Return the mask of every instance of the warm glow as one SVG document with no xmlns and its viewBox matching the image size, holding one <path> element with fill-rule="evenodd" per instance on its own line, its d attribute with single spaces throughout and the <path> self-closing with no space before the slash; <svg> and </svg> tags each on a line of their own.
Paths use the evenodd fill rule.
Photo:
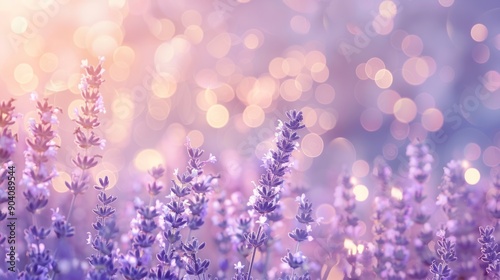
<svg viewBox="0 0 500 280">
<path fill-rule="evenodd" d="M 349 255 L 351 255 L 362 254 L 364 250 L 364 245 L 361 244 L 357 245 L 355 244 L 353 240 L 349 239 L 345 239 L 344 242 L 344 248 L 347 250 Z"/>
<path fill-rule="evenodd" d="M 52 180 L 52 185 L 55 191 L 59 193 L 64 193 L 69 191 L 69 190 L 65 184 L 65 182 L 71 182 L 71 175 L 65 172 L 58 172 L 58 176 L 54 177 Z"/>
<path fill-rule="evenodd" d="M 464 175 L 464 178 L 466 182 L 470 185 L 476 185 L 480 180 L 481 176 L 479 171 L 475 168 L 469 168 L 465 171 Z"/>
<path fill-rule="evenodd" d="M 488 34 L 488 30 L 486 26 L 482 24 L 475 24 L 471 29 L 471 36 L 474 41 L 478 42 L 482 42 L 487 39 Z"/>
<path fill-rule="evenodd" d="M 209 125 L 215 128 L 220 128 L 224 127 L 227 123 L 229 119 L 229 113 L 227 109 L 223 105 L 217 104 L 212 106 L 211 106 L 208 110 L 206 114 L 206 119 Z"/>
<path fill-rule="evenodd" d="M 394 187 L 392 188 L 391 189 L 391 196 L 397 200 L 402 200 L 403 198 L 403 193 L 401 189 Z"/>
<path fill-rule="evenodd" d="M 393 111 L 394 115 L 398 121 L 402 122 L 403 123 L 408 123 L 412 121 L 416 116 L 417 112 L 417 108 L 413 100 L 412 100 L 408 98 L 401 98 L 394 104 Z"/>
<path fill-rule="evenodd" d="M 308 133 L 310 134 L 305 135 L 302 140 L 301 143 L 301 149 L 303 153 L 307 156 L 312 158 L 317 157 L 323 152 L 324 144 L 324 143 L 321 137 L 317 134 L 313 133 Z"/>
<path fill-rule="evenodd" d="M 353 191 L 356 200 L 361 202 L 366 200 L 367 199 L 369 195 L 369 191 L 367 187 L 364 185 L 358 184 L 360 185 L 356 185 L 353 187 Z"/>
<path fill-rule="evenodd" d="M 153 167 L 157 166 L 161 164 L 164 164 L 164 159 L 161 153 L 156 150 L 150 149 L 145 149 L 136 154 L 136 155 L 134 159 L 134 164 L 135 168 L 142 172 L 146 172 Z"/>
<path fill-rule="evenodd" d="M 444 119 L 443 115 L 440 110 L 439 110 L 435 108 L 430 108 L 426 110 L 425 110 L 422 115 L 422 126 L 427 130 L 432 132 L 437 131 L 441 128 L 444 122 Z"/>
<path fill-rule="evenodd" d="M 392 85 L 393 79 L 392 73 L 389 70 L 385 69 L 381 69 L 380 71 L 379 69 L 375 75 L 375 79 L 374 77 L 375 82 L 379 88 L 383 89 L 387 89 L 388 88 Z"/>
<path fill-rule="evenodd" d="M 336 211 L 335 208 L 331 205 L 327 203 L 324 203 L 319 205 L 316 209 L 315 214 L 316 217 L 321 217 L 320 222 L 324 224 L 329 224 L 333 222 L 335 218 Z"/>
</svg>

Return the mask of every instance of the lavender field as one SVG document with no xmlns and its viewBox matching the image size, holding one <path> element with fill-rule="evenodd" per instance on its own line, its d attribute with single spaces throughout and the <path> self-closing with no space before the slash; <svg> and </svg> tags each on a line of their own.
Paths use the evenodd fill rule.
<svg viewBox="0 0 500 280">
<path fill-rule="evenodd" d="M 499 1 L 411 0 L 211 0 L 207 1 L 141 0 L 0 0 L 0 247 L 0 279 L 235 279 L 329 280 L 340 279 L 500 279 L 500 11 Z"/>
</svg>

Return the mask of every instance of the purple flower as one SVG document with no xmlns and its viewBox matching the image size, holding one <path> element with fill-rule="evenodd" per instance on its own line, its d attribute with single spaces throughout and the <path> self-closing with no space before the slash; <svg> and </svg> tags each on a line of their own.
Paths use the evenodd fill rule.
<svg viewBox="0 0 500 280">
<path fill-rule="evenodd" d="M 7 177 L 6 178 L 6 173 L 8 164 L 11 160 L 11 157 L 15 150 L 16 146 L 17 139 L 17 135 L 12 133 L 10 126 L 14 124 L 16 119 L 14 112 L 15 108 L 13 104 L 14 100 L 15 99 L 11 99 L 7 102 L 4 101 L 0 102 L 0 183 L 3 183 Z"/>
<path fill-rule="evenodd" d="M 496 241 L 494 235 L 495 228 L 491 226 L 484 227 L 479 227 L 480 237 L 478 241 L 481 245 L 481 253 L 480 260 L 485 263 L 486 266 L 485 273 L 496 278 L 500 278 L 500 246 Z"/>
<path fill-rule="evenodd" d="M 444 280 L 449 278 L 452 274 L 452 270 L 449 264 L 457 260 L 456 252 L 455 247 L 455 243 L 449 240 L 446 236 L 445 230 L 439 230 L 437 234 L 436 234 L 440 239 L 437 241 L 436 252 L 440 261 L 433 261 L 430 267 L 430 271 L 433 275 L 433 279 L 438 280 Z"/>
<path fill-rule="evenodd" d="M 302 112 L 293 110 L 286 112 L 289 121 L 283 123 L 280 121 L 277 129 L 275 142 L 278 150 L 271 150 L 263 159 L 265 170 L 261 176 L 258 185 L 256 185 L 252 196 L 249 200 L 249 205 L 258 213 L 262 216 L 267 216 L 277 209 L 279 204 L 280 194 L 284 180 L 284 175 L 289 171 L 291 163 L 291 154 L 298 146 L 298 142 L 299 138 L 298 131 L 306 126 L 302 125 L 303 117 Z M 263 224 L 259 224 L 257 232 L 253 231 L 244 234 L 246 240 L 253 248 L 252 256 L 248 270 L 247 277 L 251 276 L 256 250 L 260 247 L 270 238 L 264 229 Z"/>
<path fill-rule="evenodd" d="M 411 144 L 407 146 L 406 155 L 410 158 L 409 165 L 409 177 L 413 179 L 420 184 L 422 184 L 427 181 L 429 177 L 432 170 L 431 164 L 434 160 L 431 154 L 430 154 L 428 146 L 422 143 L 417 143 L 415 144 Z"/>
<path fill-rule="evenodd" d="M 105 113 L 102 96 L 99 87 L 105 81 L 101 78 L 104 71 L 102 67 L 105 58 L 100 57 L 97 67 L 89 66 L 87 60 L 82 60 L 82 67 L 85 71 L 80 82 L 79 87 L 84 103 L 76 112 L 77 116 L 74 120 L 78 125 L 75 130 L 75 142 L 84 152 L 82 156 L 80 152 L 71 160 L 77 168 L 78 166 L 78 171 L 74 171 L 72 175 L 73 179 L 71 183 L 66 182 L 66 186 L 72 192 L 74 196 L 86 192 L 90 183 L 87 172 L 98 164 L 98 160 L 102 156 L 94 154 L 93 155 L 88 152 L 93 147 L 98 147 L 102 148 L 104 144 L 104 140 L 97 136 L 93 130 L 100 125 L 99 118 L 99 114 Z M 67 216 L 69 220 L 72 208 Z"/>
</svg>

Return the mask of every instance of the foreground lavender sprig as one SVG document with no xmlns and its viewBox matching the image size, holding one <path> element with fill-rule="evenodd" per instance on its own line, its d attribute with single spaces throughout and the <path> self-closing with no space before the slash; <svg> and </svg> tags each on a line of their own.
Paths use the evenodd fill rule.
<svg viewBox="0 0 500 280">
<path fill-rule="evenodd" d="M 493 279 L 500 279 L 500 246 L 495 240 L 494 234 L 495 228 L 490 226 L 484 227 L 479 227 L 480 237 L 478 241 L 481 245 L 481 253 L 480 260 L 485 263 L 486 266 L 484 275 L 487 275 Z"/>
<path fill-rule="evenodd" d="M 260 176 L 259 184 L 255 186 L 253 195 L 250 199 L 250 204 L 253 208 L 260 216 L 259 220 L 260 222 L 257 232 L 252 231 L 245 236 L 246 240 L 253 248 L 252 255 L 247 274 L 247 280 L 251 278 L 251 274 L 254 263 L 256 250 L 264 244 L 267 240 L 268 236 L 264 231 L 264 224 L 267 220 L 267 216 L 275 210 L 278 206 L 282 185 L 284 181 L 284 176 L 290 167 L 291 153 L 297 148 L 299 136 L 297 132 L 305 126 L 302 124 L 303 118 L 302 112 L 292 111 L 285 112 L 289 121 L 284 123 L 279 123 L 276 140 L 277 150 L 269 152 L 264 161 L 265 172 Z"/>
<path fill-rule="evenodd" d="M 68 212 L 67 217 L 60 214 L 53 216 L 53 227 L 58 238 L 67 238 L 74 235 L 75 229 L 70 221 L 75 201 L 77 196 L 84 193 L 89 187 L 91 178 L 90 169 L 94 167 L 98 164 L 98 159 L 102 157 L 97 154 L 91 154 L 91 147 L 104 147 L 105 141 L 95 134 L 93 130 L 100 125 L 99 118 L 99 114 L 105 112 L 103 100 L 100 90 L 100 85 L 105 81 L 101 78 L 105 70 L 101 67 L 105 59 L 101 57 L 97 66 L 95 67 L 89 65 L 87 60 L 83 60 L 81 65 L 85 72 L 80 80 L 79 87 L 84 103 L 80 108 L 75 110 L 76 116 L 74 120 L 78 125 L 74 132 L 75 136 L 75 142 L 81 150 L 71 161 L 76 167 L 72 172 L 70 182 L 65 182 L 66 187 L 72 193 L 72 197 Z"/>
<path fill-rule="evenodd" d="M 20 273 L 20 279 L 30 279 L 30 277 L 47 277 L 56 268 L 56 264 L 50 251 L 45 248 L 44 240 L 50 233 L 52 229 L 41 227 L 37 225 L 36 216 L 47 205 L 50 193 L 49 188 L 52 186 L 51 179 L 57 175 L 55 164 L 55 158 L 58 148 L 54 141 L 57 134 L 53 126 L 58 123 L 57 114 L 61 112 L 59 109 L 49 105 L 47 98 L 42 102 L 37 100 L 37 96 L 33 92 L 32 97 L 37 103 L 37 109 L 39 117 L 38 122 L 31 118 L 29 128 L 31 137 L 26 140 L 27 146 L 25 153 L 26 166 L 23 175 L 21 183 L 24 187 L 23 195 L 27 201 L 26 210 L 32 214 L 33 225 L 25 230 L 25 238 L 27 242 L 29 262 L 26 267 L 24 272 Z M 43 271 L 41 275 L 38 272 Z"/>
<path fill-rule="evenodd" d="M 300 225 L 291 231 L 288 235 L 291 238 L 296 242 L 296 244 L 294 252 L 288 251 L 287 255 L 282 258 L 282 262 L 286 263 L 292 270 L 292 274 L 284 279 L 296 279 L 296 270 L 303 267 L 306 259 L 303 253 L 299 247 L 301 242 L 308 241 L 312 241 L 313 239 L 310 233 L 313 230 L 310 224 L 315 221 L 312 215 L 312 203 L 306 198 L 305 194 L 303 194 L 295 199 L 299 204 L 298 212 L 295 218 Z M 302 275 L 298 275 L 298 278 L 303 279 L 310 279 L 310 275 L 306 272 Z"/>
<path fill-rule="evenodd" d="M 436 252 L 440 261 L 433 261 L 430 267 L 430 271 L 433 276 L 432 280 L 446 280 L 450 278 L 452 274 L 452 270 L 449 264 L 457 260 L 455 248 L 455 243 L 451 241 L 447 238 L 444 230 L 438 230 L 437 236 L 441 239 L 437 241 L 437 247 Z"/>
<path fill-rule="evenodd" d="M 457 247 L 456 251 L 459 262 L 456 269 L 456 275 L 470 277 L 476 273 L 477 262 L 472 253 L 478 251 L 476 239 L 477 225 L 470 208 L 472 204 L 470 198 L 473 190 L 468 189 L 464 177 L 466 162 L 451 160 L 444 169 L 443 181 L 440 186 L 441 193 L 438 196 L 436 204 L 441 206 L 448 218 L 446 225 L 449 235 L 455 238 Z"/>
<path fill-rule="evenodd" d="M 99 179 L 99 186 L 94 186 L 95 189 L 99 191 L 98 200 L 100 203 L 93 211 L 97 217 L 96 222 L 92 224 L 96 234 L 93 240 L 89 232 L 89 237 L 88 242 L 91 243 L 92 247 L 97 253 L 96 255 L 92 254 L 88 259 L 91 268 L 87 275 L 87 279 L 96 280 L 115 279 L 115 275 L 118 270 L 116 267 L 114 262 L 116 253 L 115 250 L 115 242 L 113 241 L 118 232 L 114 216 L 116 211 L 116 209 L 111 205 L 117 198 L 111 195 L 108 196 L 105 191 L 109 186 L 109 180 L 107 176 Z"/>
<path fill-rule="evenodd" d="M 72 178 L 71 182 L 66 182 L 66 185 L 73 195 L 68 217 L 69 221 L 73 207 L 74 201 L 77 195 L 84 193 L 90 187 L 90 179 L 89 170 L 98 164 L 98 159 L 102 157 L 97 154 L 91 154 L 91 147 L 104 147 L 105 141 L 98 136 L 93 130 L 100 126 L 99 114 L 105 113 L 102 95 L 100 91 L 100 87 L 103 82 L 102 76 L 104 72 L 102 65 L 105 59 L 101 57 L 97 66 L 95 67 L 89 65 L 87 60 L 82 60 L 82 66 L 85 72 L 82 76 L 79 87 L 84 103 L 76 112 L 76 117 L 74 120 L 78 125 L 74 132 L 75 136 L 75 142 L 81 150 L 72 161 L 76 168 L 72 174 Z"/>
<path fill-rule="evenodd" d="M 28 202 L 26 208 L 30 213 L 35 214 L 43 209 L 46 205 L 48 201 L 50 193 L 51 179 L 57 175 L 55 167 L 55 156 L 59 147 L 55 144 L 54 140 L 57 136 L 57 132 L 53 129 L 53 125 L 58 123 L 56 114 L 60 113 L 60 109 L 54 107 L 48 104 L 48 100 L 46 98 L 43 102 L 37 101 L 37 107 L 39 118 L 38 122 L 31 118 L 29 129 L 31 137 L 26 140 L 27 148 L 25 152 L 26 167 L 23 173 L 23 178 L 21 184 L 25 186 L 24 196 Z M 34 98 L 36 101 L 36 94 Z"/>
</svg>

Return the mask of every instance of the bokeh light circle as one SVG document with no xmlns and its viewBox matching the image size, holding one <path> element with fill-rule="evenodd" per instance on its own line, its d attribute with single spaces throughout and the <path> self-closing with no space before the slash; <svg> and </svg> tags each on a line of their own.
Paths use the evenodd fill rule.
<svg viewBox="0 0 500 280">
<path fill-rule="evenodd" d="M 264 122 L 265 118 L 265 114 L 264 110 L 260 107 L 256 105 L 248 105 L 243 112 L 243 120 L 246 125 L 253 128 L 258 127 Z"/>
<path fill-rule="evenodd" d="M 394 104 L 393 111 L 395 118 L 399 121 L 403 123 L 408 123 L 410 122 L 415 118 L 417 113 L 417 109 L 416 105 L 413 100 L 412 100 L 408 98 L 401 98 Z"/>
<path fill-rule="evenodd" d="M 220 104 L 215 104 L 208 109 L 206 114 L 206 118 L 207 122 L 211 127 L 216 128 L 220 128 L 224 127 L 227 123 L 229 119 L 229 113 L 225 106 L 224 106 Z"/>
<path fill-rule="evenodd" d="M 359 201 L 360 202 L 364 201 L 368 198 L 369 194 L 369 190 L 368 189 L 365 185 L 360 184 L 353 186 L 353 192 L 355 196 L 355 200 Z"/>
<path fill-rule="evenodd" d="M 159 165 L 164 164 L 164 159 L 162 155 L 159 151 L 152 149 L 145 149 L 140 151 L 135 155 L 134 160 L 134 167 L 138 170 L 142 172 L 146 172 L 153 167 L 155 167 Z"/>
<path fill-rule="evenodd" d="M 421 122 L 422 122 L 422 126 L 427 130 L 433 132 L 438 131 L 443 125 L 444 121 L 444 117 L 440 110 L 439 110 L 435 108 L 429 108 L 423 112 Z"/>
<path fill-rule="evenodd" d="M 481 176 L 479 171 L 475 168 L 468 168 L 464 173 L 464 178 L 466 182 L 470 185 L 476 185 L 480 180 Z"/>
<path fill-rule="evenodd" d="M 487 39 L 488 33 L 488 28 L 483 24 L 477 23 L 479 24 L 475 24 L 471 29 L 470 34 L 472 39 L 477 42 L 482 42 Z"/>
<path fill-rule="evenodd" d="M 360 117 L 360 122 L 363 128 L 367 131 L 374 132 L 372 131 L 377 131 L 382 125 L 383 121 L 383 117 L 379 110 L 378 110 L 374 108 L 369 108 L 365 110 L 364 110 Z"/>
<path fill-rule="evenodd" d="M 309 157 L 313 158 L 317 157 L 323 152 L 324 144 L 324 143 L 321 137 L 317 134 L 313 133 L 308 133 L 310 134 L 305 135 L 302 140 L 301 143 L 301 149 L 304 154 Z"/>
</svg>

